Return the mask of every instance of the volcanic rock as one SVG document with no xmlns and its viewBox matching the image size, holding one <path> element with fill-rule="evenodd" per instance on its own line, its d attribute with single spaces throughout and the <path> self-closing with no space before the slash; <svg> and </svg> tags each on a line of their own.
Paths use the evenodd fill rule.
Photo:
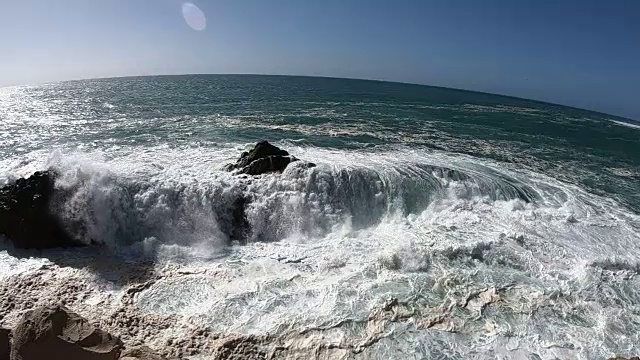
<svg viewBox="0 0 640 360">
<path fill-rule="evenodd" d="M 36 360 L 49 359 L 88 360 L 118 360 L 123 344 L 119 339 L 89 324 L 87 320 L 65 308 L 61 306 L 49 306 L 34 309 L 26 312 L 12 333 L 11 360 Z"/>
<path fill-rule="evenodd" d="M 0 234 L 11 240 L 16 248 L 33 248 L 40 249 L 58 247 L 79 246 L 65 231 L 60 221 L 51 210 L 51 204 L 54 192 L 54 181 L 55 175 L 52 171 L 35 172 L 30 178 L 16 180 L 15 184 L 10 184 L 0 188 Z"/>
</svg>

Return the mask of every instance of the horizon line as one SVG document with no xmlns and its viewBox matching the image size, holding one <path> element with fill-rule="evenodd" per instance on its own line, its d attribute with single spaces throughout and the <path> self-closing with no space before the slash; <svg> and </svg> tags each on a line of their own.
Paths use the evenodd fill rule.
<svg viewBox="0 0 640 360">
<path fill-rule="evenodd" d="M 489 95 L 525 101 L 547 105 L 558 106 L 581 111 L 585 111 L 629 121 L 633 123 L 640 123 L 640 119 L 633 119 L 628 117 L 606 113 L 598 110 L 587 109 L 569 105 L 505 94 L 459 88 L 400 81 L 370 78 L 345 77 L 324 75 L 307 75 L 285 74 L 236 73 L 192 73 L 172 74 L 129 75 L 120 75 L 99 77 L 79 78 L 54 81 L 44 81 L 39 83 L 35 83 L 12 85 L 0 86 L 0 89 L 5 88 L 27 86 L 39 86 L 78 81 L 99 80 L 120 79 L 146 77 L 171 77 L 204 75 L 225 76 L 250 76 L 283 77 L 297 77 L 318 78 L 342 80 L 366 81 L 388 83 L 426 87 Z"/>
</svg>

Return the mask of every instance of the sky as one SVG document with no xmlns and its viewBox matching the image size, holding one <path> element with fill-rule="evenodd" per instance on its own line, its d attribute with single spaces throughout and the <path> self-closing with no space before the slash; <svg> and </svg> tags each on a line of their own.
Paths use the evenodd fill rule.
<svg viewBox="0 0 640 360">
<path fill-rule="evenodd" d="M 87 78 L 138 75 L 213 73 L 285 74 L 377 79 L 450 87 L 516 96 L 584 108 L 640 120 L 640 0 L 386 0 L 191 0 L 206 16 L 206 24 L 198 19 L 195 7 L 187 5 L 191 27 L 183 15 L 184 0 L 0 0 L 0 86 L 18 85 Z"/>
</svg>

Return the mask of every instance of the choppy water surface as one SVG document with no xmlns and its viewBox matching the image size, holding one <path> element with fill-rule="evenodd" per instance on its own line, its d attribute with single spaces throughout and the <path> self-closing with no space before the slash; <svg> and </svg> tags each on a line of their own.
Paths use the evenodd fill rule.
<svg viewBox="0 0 640 360">
<path fill-rule="evenodd" d="M 62 209 L 65 220 L 89 223 L 87 238 L 97 239 L 124 253 L 150 253 L 159 262 L 176 263 L 199 270 L 187 278 L 160 280 L 139 295 L 136 304 L 142 312 L 166 315 L 176 314 L 219 331 L 310 339 L 310 344 L 345 348 L 350 358 L 597 358 L 640 351 L 640 128 L 624 119 L 565 107 L 485 94 L 403 84 L 320 78 L 247 76 L 174 76 L 93 80 L 0 89 L 0 183 L 52 166 L 62 174 L 56 186 L 73 190 L 75 195 Z M 282 174 L 272 174 L 249 180 L 224 172 L 221 167 L 258 139 L 268 139 L 298 157 L 319 164 L 315 169 L 291 166 Z M 229 211 L 238 195 L 250 199 L 246 216 L 252 230 L 248 245 L 228 244 Z"/>
</svg>

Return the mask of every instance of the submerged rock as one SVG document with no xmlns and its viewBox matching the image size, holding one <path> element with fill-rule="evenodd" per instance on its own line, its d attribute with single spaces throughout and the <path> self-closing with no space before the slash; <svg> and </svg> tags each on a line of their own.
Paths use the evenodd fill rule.
<svg viewBox="0 0 640 360">
<path fill-rule="evenodd" d="M 7 185 L 0 189 L 0 234 L 11 240 L 16 248 L 33 248 L 42 249 L 46 248 L 78 246 L 79 244 L 68 235 L 57 216 L 51 210 L 52 201 L 54 193 L 54 183 L 55 173 L 48 171 L 34 173 L 30 178 L 20 179 L 13 184 Z"/>
<path fill-rule="evenodd" d="M 34 309 L 26 312 L 12 333 L 11 360 L 67 359 L 115 360 L 119 357 L 123 344 L 121 340 L 89 324 L 87 320 L 65 308 L 61 306 L 49 306 Z"/>
<path fill-rule="evenodd" d="M 235 164 L 229 164 L 224 168 L 228 171 L 235 171 L 239 174 L 255 175 L 259 175 L 272 172 L 282 172 L 291 163 L 299 160 L 286 151 L 275 146 L 266 141 L 260 141 L 248 152 L 243 152 Z M 314 164 L 308 162 L 308 167 L 314 167 Z"/>
</svg>

